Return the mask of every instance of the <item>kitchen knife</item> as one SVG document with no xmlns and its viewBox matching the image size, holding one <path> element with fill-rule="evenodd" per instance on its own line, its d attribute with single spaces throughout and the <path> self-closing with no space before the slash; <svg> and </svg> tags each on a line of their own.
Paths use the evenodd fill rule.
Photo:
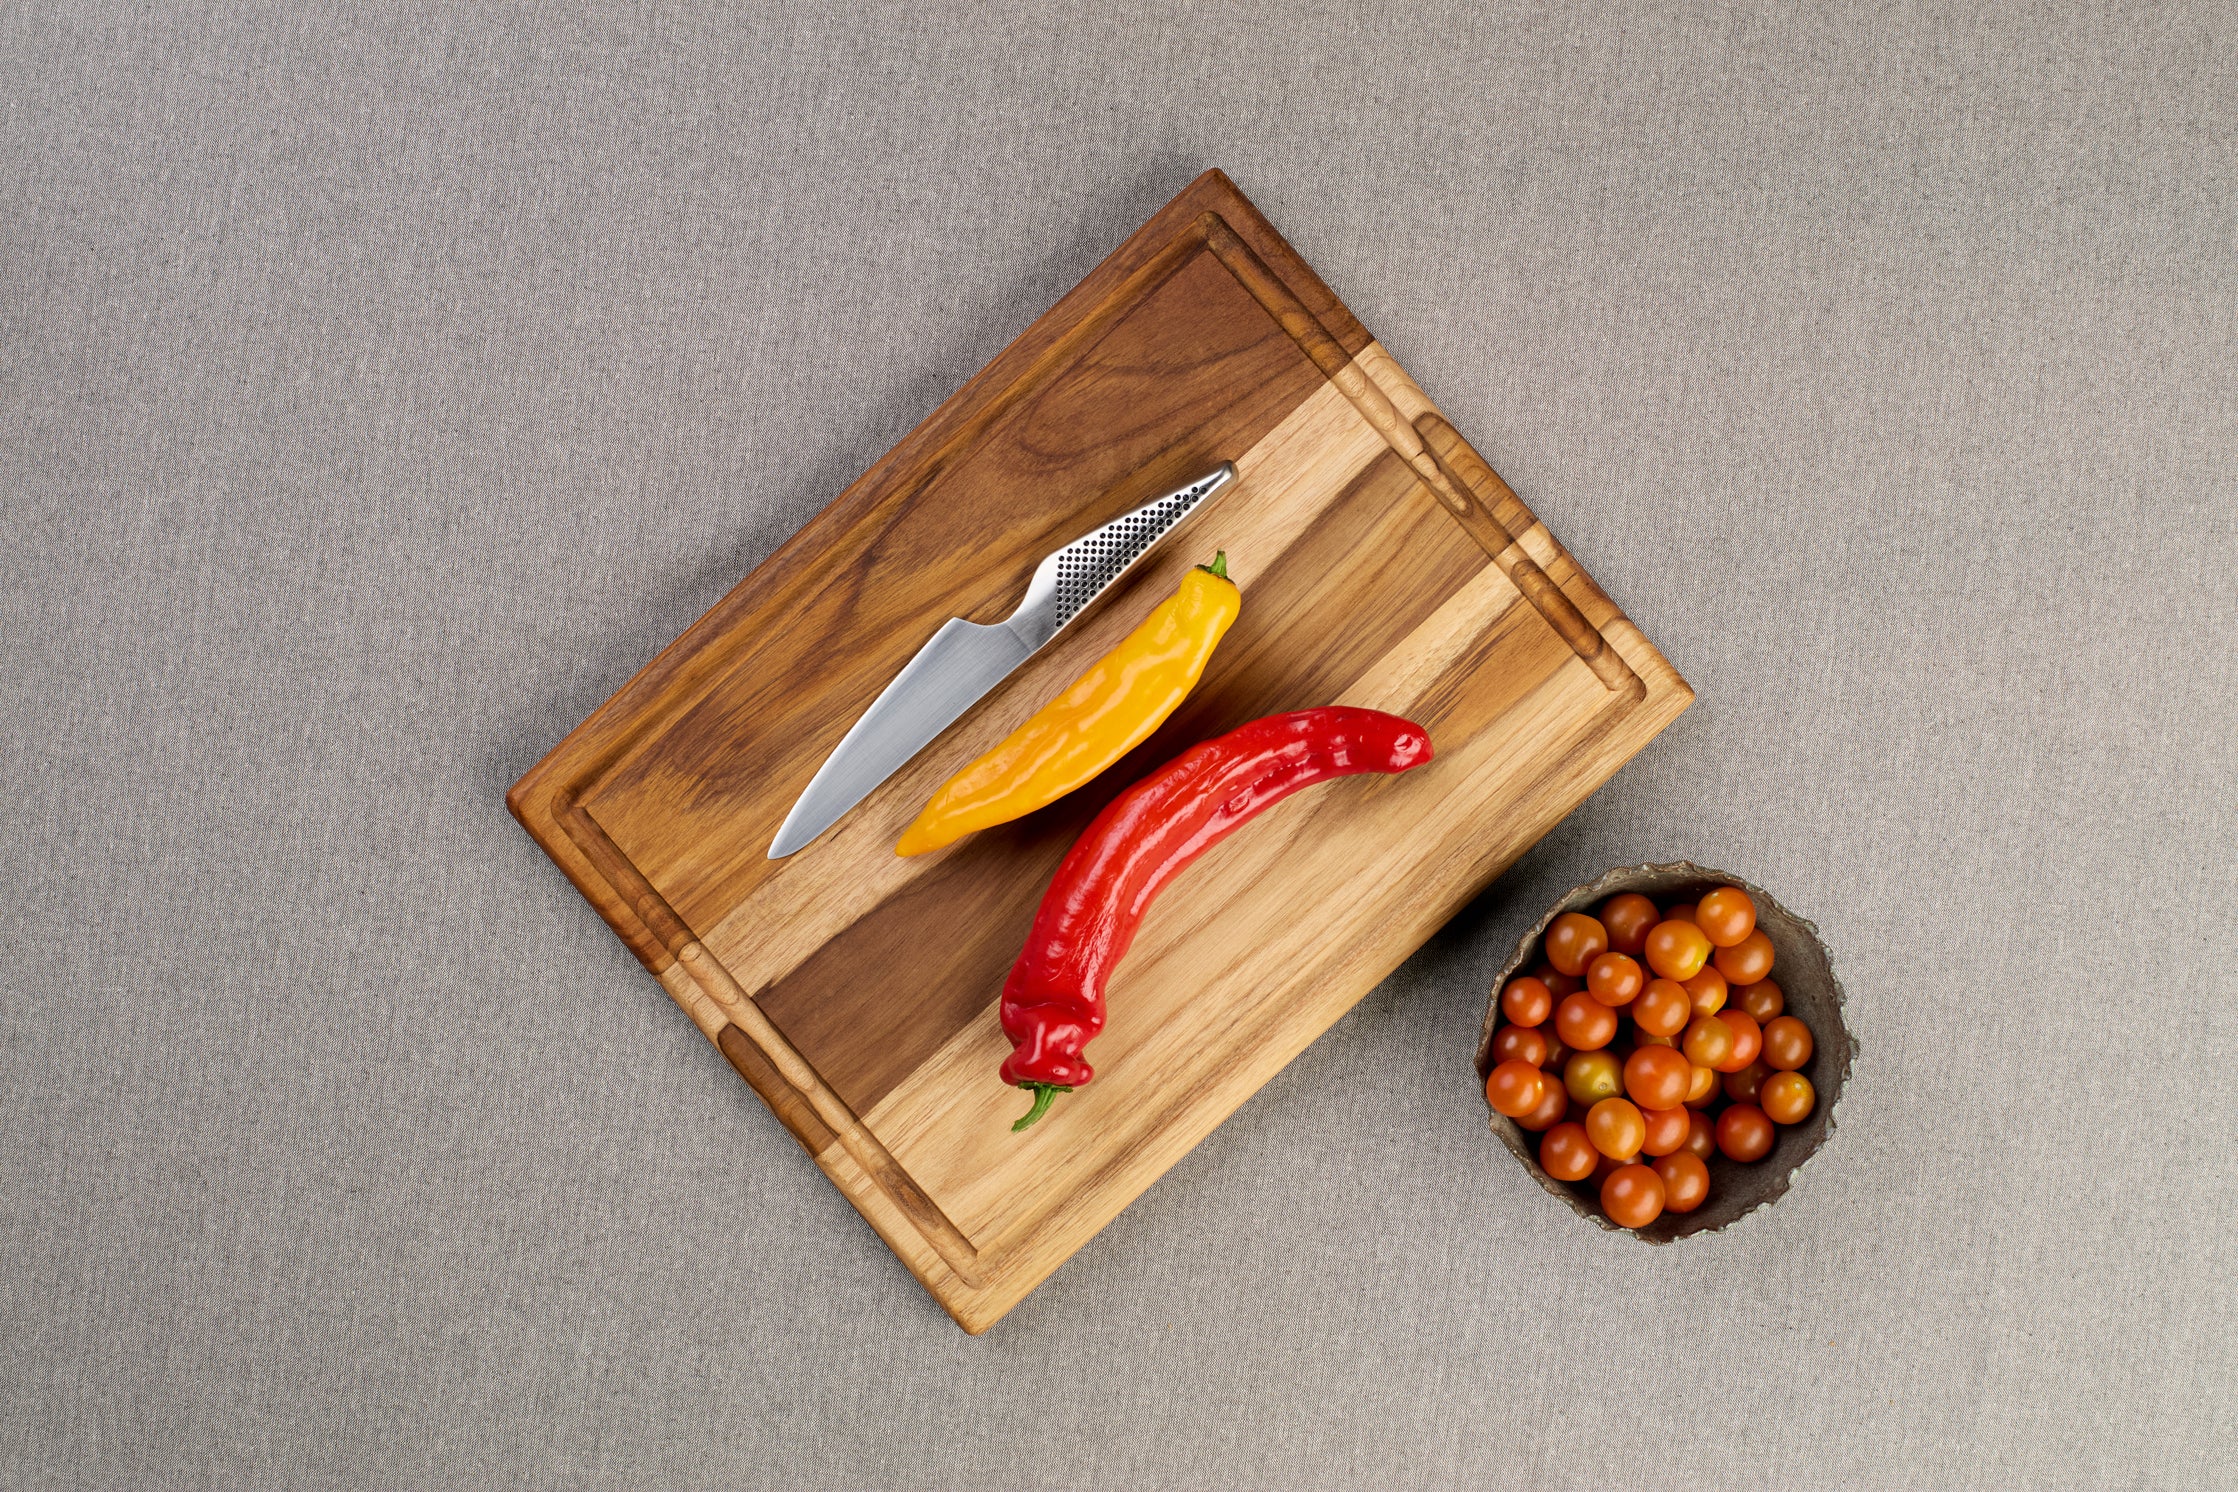
<svg viewBox="0 0 2238 1492">
<path fill-rule="evenodd" d="M 1213 472 L 1122 516 L 1046 556 L 1035 568 L 1019 607 L 1004 621 L 989 626 L 951 618 L 925 644 L 837 744 L 792 808 L 767 852 L 772 859 L 785 857 L 815 839 L 1064 628 L 1210 497 L 1235 479 L 1234 465 L 1224 462 Z"/>
</svg>

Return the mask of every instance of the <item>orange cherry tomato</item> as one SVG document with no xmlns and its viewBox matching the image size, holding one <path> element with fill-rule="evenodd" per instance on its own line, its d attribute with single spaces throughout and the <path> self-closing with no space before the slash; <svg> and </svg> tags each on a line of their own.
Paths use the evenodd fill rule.
<svg viewBox="0 0 2238 1492">
<path fill-rule="evenodd" d="M 1489 1051 L 1494 1064 L 1510 1060 L 1520 1060 L 1533 1067 L 1542 1067 L 1546 1061 L 1547 1047 L 1544 1036 L 1535 1028 L 1506 1024 L 1495 1033 Z"/>
<path fill-rule="evenodd" d="M 1723 1077 L 1721 1086 L 1726 1096 L 1736 1103 L 1759 1104 L 1762 1087 L 1772 1071 L 1760 1060 Z"/>
<path fill-rule="evenodd" d="M 1707 1162 L 1717 1151 L 1714 1123 L 1706 1114 L 1690 1111 L 1688 1136 L 1684 1144 L 1684 1150 Z"/>
<path fill-rule="evenodd" d="M 1628 1159 L 1618 1159 L 1597 1153 L 1598 1158 L 1589 1182 L 1597 1189 L 1613 1172 L 1634 1161 Z"/>
<path fill-rule="evenodd" d="M 1666 1204 L 1665 1185 L 1661 1177 L 1649 1166 L 1633 1164 L 1624 1166 L 1614 1172 L 1601 1184 L 1601 1199 L 1604 1210 L 1612 1221 L 1629 1228 L 1645 1227 L 1661 1216 Z"/>
<path fill-rule="evenodd" d="M 1694 1064 L 1690 1065 L 1691 1079 L 1686 1103 L 1689 1108 L 1700 1108 L 1714 1103 L 1718 1095 L 1718 1075 L 1714 1069 L 1705 1065 Z"/>
<path fill-rule="evenodd" d="M 1516 1118 L 1516 1122 L 1527 1131 L 1544 1132 L 1567 1117 L 1569 1103 L 1564 1084 L 1549 1074 L 1544 1085 L 1545 1093 L 1538 1107 L 1529 1113 Z"/>
<path fill-rule="evenodd" d="M 1733 1001 L 1762 1025 L 1767 1025 L 1784 1011 L 1784 992 L 1776 982 L 1768 979 L 1733 990 Z"/>
<path fill-rule="evenodd" d="M 1706 966 L 1681 985 L 1688 993 L 1694 1013 L 1705 1015 L 1720 1013 L 1727 1003 L 1729 983 L 1718 970 L 1710 966 Z"/>
<path fill-rule="evenodd" d="M 1717 948 L 1715 955 L 1715 966 L 1730 982 L 1737 985 L 1749 985 L 1762 981 L 1771 973 L 1774 960 L 1774 950 L 1768 937 L 1760 930 L 1755 930 L 1734 946 Z"/>
<path fill-rule="evenodd" d="M 1733 1047 L 1733 1032 L 1719 1015 L 1697 1015 L 1687 1028 L 1683 1041 L 1683 1049 L 1689 1060 L 1699 1065 L 1717 1068 L 1730 1057 Z"/>
<path fill-rule="evenodd" d="M 1542 1024 L 1552 1012 L 1554 1002 L 1552 993 L 1543 981 L 1529 976 L 1521 976 L 1510 981 L 1501 996 L 1501 1009 L 1507 1020 L 1517 1026 L 1536 1027 Z"/>
<path fill-rule="evenodd" d="M 1571 911 L 1558 916 L 1546 931 L 1544 942 L 1546 958 L 1559 973 L 1574 977 L 1582 975 L 1593 960 L 1609 948 L 1607 930 L 1596 918 Z"/>
<path fill-rule="evenodd" d="M 1529 975 L 1547 986 L 1553 999 L 1557 1004 L 1567 995 L 1584 987 L 1582 979 L 1562 974 L 1543 961 Z"/>
<path fill-rule="evenodd" d="M 1602 1004 L 1612 1007 L 1621 1007 L 1630 1004 L 1645 987 L 1645 975 L 1636 961 L 1623 953 L 1608 952 L 1597 956 L 1589 966 L 1586 978 L 1587 991 Z"/>
<path fill-rule="evenodd" d="M 1563 1071 L 1564 1086 L 1571 1100 L 1580 1108 L 1587 1108 L 1603 1099 L 1621 1095 L 1623 1090 L 1621 1064 L 1610 1054 L 1603 1052 L 1580 1052 L 1570 1057 Z"/>
<path fill-rule="evenodd" d="M 1718 1017 L 1733 1034 L 1733 1049 L 1724 1064 L 1713 1064 L 1721 1072 L 1728 1073 L 1738 1071 L 1757 1060 L 1762 1048 L 1762 1033 L 1755 1021 L 1741 1010 L 1727 1010 Z"/>
<path fill-rule="evenodd" d="M 1738 944 L 1756 929 L 1756 910 L 1751 899 L 1736 887 L 1721 887 L 1701 898 L 1696 910 L 1695 920 L 1716 947 L 1728 947 Z"/>
<path fill-rule="evenodd" d="M 1731 1159 L 1745 1163 L 1759 1160 L 1769 1153 L 1776 1137 L 1775 1127 L 1764 1111 L 1752 1105 L 1737 1104 L 1724 1111 L 1717 1120 L 1716 1137 L 1719 1148 Z"/>
<path fill-rule="evenodd" d="M 1547 1056 L 1540 1066 L 1548 1072 L 1559 1072 L 1571 1054 L 1571 1049 L 1562 1043 L 1551 1022 L 1537 1028 L 1547 1043 Z"/>
<path fill-rule="evenodd" d="M 1628 1160 L 1638 1154 L 1645 1137 L 1645 1121 L 1639 1109 L 1632 1102 L 1620 1097 L 1610 1097 L 1595 1103 L 1588 1111 L 1585 1122 L 1588 1135 L 1603 1154 L 1618 1160 Z"/>
<path fill-rule="evenodd" d="M 1600 909 L 1599 920 L 1604 924 L 1611 950 L 1636 957 L 1643 952 L 1648 930 L 1662 918 L 1649 898 L 1633 893 L 1625 893 L 1611 898 Z"/>
<path fill-rule="evenodd" d="M 1486 1081 L 1487 1098 L 1494 1110 L 1509 1118 L 1517 1118 L 1532 1112 L 1543 1099 L 1546 1080 L 1538 1068 L 1517 1059 L 1500 1062 L 1492 1070 Z"/>
<path fill-rule="evenodd" d="M 1641 1148 L 1644 1154 L 1658 1158 L 1679 1151 L 1687 1143 L 1691 1126 L 1692 1112 L 1681 1107 L 1642 1110 L 1646 1128 Z"/>
<path fill-rule="evenodd" d="M 1700 929 L 1687 922 L 1666 920 L 1649 931 L 1645 951 L 1647 962 L 1658 976 L 1683 982 L 1690 979 L 1702 969 L 1711 956 L 1712 946 Z"/>
<path fill-rule="evenodd" d="M 1666 909 L 1662 915 L 1663 920 L 1674 920 L 1692 924 L 1696 922 L 1697 906 L 1691 903 L 1677 903 Z"/>
<path fill-rule="evenodd" d="M 1807 1025 L 1799 1019 L 1791 1016 L 1778 1016 L 1763 1027 L 1763 1057 L 1768 1066 L 1778 1071 L 1793 1071 L 1808 1063 L 1814 1052 L 1814 1039 Z"/>
<path fill-rule="evenodd" d="M 1555 1032 L 1565 1046 L 1580 1052 L 1596 1051 L 1608 1045 L 1617 1033 L 1618 1017 L 1614 1011 L 1581 993 L 1575 993 L 1565 997 L 1557 1008 L 1554 1019 Z"/>
<path fill-rule="evenodd" d="M 1809 1080 L 1799 1072 L 1783 1071 L 1773 1075 L 1763 1083 L 1760 1103 L 1764 1113 L 1775 1123 L 1789 1125 L 1798 1124 L 1809 1115 L 1815 1104 L 1815 1092 Z"/>
<path fill-rule="evenodd" d="M 1673 1037 L 1635 1031 L 1635 1048 L 1651 1046 L 1675 1050 L 1677 1043 Z"/>
<path fill-rule="evenodd" d="M 1631 1099 L 1643 1109 L 1674 1109 L 1682 1106 L 1692 1083 L 1691 1065 L 1686 1057 L 1672 1048 L 1649 1046 L 1637 1049 L 1625 1062 L 1624 1073 L 1626 1090 Z"/>
<path fill-rule="evenodd" d="M 1639 1029 L 1648 1034 L 1667 1037 L 1676 1035 L 1683 1030 L 1693 1011 L 1690 997 L 1684 985 L 1667 979 L 1658 978 L 1649 982 L 1631 1009 L 1632 1018 Z"/>
<path fill-rule="evenodd" d="M 1559 1180 L 1572 1182 L 1584 1180 L 1591 1175 L 1600 1157 L 1581 1123 L 1563 1122 L 1546 1131 L 1539 1148 L 1540 1164 L 1547 1174 Z"/>
<path fill-rule="evenodd" d="M 1682 1214 L 1692 1212 L 1707 1199 L 1709 1191 L 1709 1175 L 1703 1159 L 1688 1149 L 1659 1158 L 1652 1167 L 1665 1186 L 1665 1206 L 1668 1211 Z"/>
</svg>

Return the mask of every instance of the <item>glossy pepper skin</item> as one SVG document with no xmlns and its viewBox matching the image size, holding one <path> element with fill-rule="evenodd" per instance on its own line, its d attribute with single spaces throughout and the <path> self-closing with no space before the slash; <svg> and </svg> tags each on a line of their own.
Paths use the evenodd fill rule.
<svg viewBox="0 0 2238 1492">
<path fill-rule="evenodd" d="M 1085 784 L 1150 736 L 1187 697 L 1240 608 L 1240 591 L 1227 575 L 1223 553 L 1211 565 L 1192 568 L 1179 587 L 1128 636 L 1008 737 L 957 773 L 935 793 L 895 846 L 905 858 L 941 848 L 966 834 L 1022 817 Z"/>
<path fill-rule="evenodd" d="M 999 1020 L 1015 1049 L 1000 1068 L 1003 1081 L 1034 1092 L 1033 1108 L 1012 1127 L 1021 1130 L 1045 1113 L 1054 1095 L 1083 1085 L 1094 1076 L 1081 1051 L 1105 1026 L 1104 990 L 1156 896 L 1195 859 L 1248 821 L 1292 793 L 1329 778 L 1368 772 L 1399 773 L 1431 761 L 1433 746 L 1422 727 L 1384 712 L 1350 707 L 1325 707 L 1263 717 L 1186 751 L 1124 792 L 1095 819 L 1059 866 L 1002 992 Z"/>
</svg>

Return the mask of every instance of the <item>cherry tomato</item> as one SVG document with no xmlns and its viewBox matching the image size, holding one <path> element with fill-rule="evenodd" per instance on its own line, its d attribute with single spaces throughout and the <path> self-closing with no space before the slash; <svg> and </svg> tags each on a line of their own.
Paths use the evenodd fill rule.
<svg viewBox="0 0 2238 1492">
<path fill-rule="evenodd" d="M 1691 1062 L 1717 1069 L 1730 1056 L 1733 1046 L 1732 1030 L 1719 1015 L 1697 1015 L 1687 1028 L 1683 1041 L 1683 1051 Z"/>
<path fill-rule="evenodd" d="M 1689 1140 L 1692 1112 L 1681 1107 L 1658 1109 L 1643 1109 L 1643 1118 L 1646 1127 L 1641 1149 L 1646 1155 L 1659 1157 L 1679 1151 Z"/>
<path fill-rule="evenodd" d="M 1763 1034 L 1755 1021 L 1741 1010 L 1727 1010 L 1718 1017 L 1733 1034 L 1733 1050 L 1723 1064 L 1711 1064 L 1724 1073 L 1736 1072 L 1756 1061 L 1761 1051 Z"/>
<path fill-rule="evenodd" d="M 1763 1029 L 1763 1057 L 1768 1066 L 1778 1071 L 1793 1071 L 1808 1063 L 1814 1052 L 1814 1039 L 1807 1025 L 1799 1019 L 1791 1016 L 1780 1016 L 1768 1022 Z"/>
<path fill-rule="evenodd" d="M 1580 992 L 1565 997 L 1557 1008 L 1554 1019 L 1555 1033 L 1567 1047 L 1580 1052 L 1594 1051 L 1607 1046 L 1617 1033 L 1618 1018 L 1615 1012 Z"/>
<path fill-rule="evenodd" d="M 1662 918 L 1649 898 L 1633 893 L 1624 893 L 1612 898 L 1600 908 L 1599 918 L 1606 930 L 1611 950 L 1636 957 L 1644 951 L 1646 932 Z"/>
<path fill-rule="evenodd" d="M 1495 1033 L 1490 1048 L 1490 1056 L 1495 1064 L 1510 1060 L 1520 1060 L 1533 1067 L 1543 1067 L 1547 1052 L 1545 1037 L 1535 1028 L 1506 1024 Z"/>
<path fill-rule="evenodd" d="M 1541 1142 L 1539 1152 L 1541 1166 L 1550 1176 L 1563 1181 L 1581 1181 L 1590 1176 L 1600 1156 L 1580 1123 L 1563 1121 L 1547 1131 Z"/>
<path fill-rule="evenodd" d="M 1771 973 L 1774 960 L 1774 950 L 1768 937 L 1760 930 L 1750 932 L 1741 942 L 1728 947 L 1718 948 L 1715 953 L 1715 966 L 1732 984 L 1747 985 L 1762 981 Z"/>
<path fill-rule="evenodd" d="M 1753 1163 L 1768 1154 L 1777 1136 L 1773 1124 L 1762 1110 L 1752 1105 L 1737 1104 L 1724 1111 L 1717 1121 L 1716 1137 L 1719 1148 L 1732 1160 Z"/>
<path fill-rule="evenodd" d="M 1712 946 L 1700 929 L 1687 922 L 1666 920 L 1649 931 L 1645 951 L 1647 962 L 1658 976 L 1683 982 L 1691 978 L 1700 971 L 1711 956 Z"/>
<path fill-rule="evenodd" d="M 1601 1197 L 1603 1208 L 1611 1220 L 1624 1227 L 1635 1228 L 1645 1227 L 1661 1215 L 1666 1205 L 1665 1184 L 1660 1176 L 1649 1166 L 1635 1164 L 1624 1166 L 1610 1175 L 1602 1184 Z"/>
<path fill-rule="evenodd" d="M 1762 1085 L 1761 1106 L 1767 1117 L 1778 1124 L 1791 1125 L 1799 1123 L 1809 1115 L 1815 1104 L 1815 1092 L 1809 1080 L 1799 1072 L 1785 1071 L 1774 1074 Z"/>
<path fill-rule="evenodd" d="M 1682 984 L 1689 996 L 1694 1013 L 1706 1015 L 1719 1013 L 1726 1006 L 1729 989 L 1728 982 L 1715 967 L 1706 966 Z"/>
<path fill-rule="evenodd" d="M 1628 1160 L 1638 1154 L 1645 1137 L 1645 1121 L 1638 1107 L 1620 1096 L 1599 1100 L 1589 1109 L 1585 1122 L 1588 1135 L 1603 1154 L 1618 1160 Z"/>
<path fill-rule="evenodd" d="M 1714 1069 L 1704 1065 L 1694 1064 L 1690 1066 L 1691 1078 L 1689 1091 L 1686 1103 L 1689 1108 L 1705 1107 L 1715 1102 L 1719 1092 L 1718 1075 Z"/>
<path fill-rule="evenodd" d="M 1726 1096 L 1737 1103 L 1756 1104 L 1760 1102 L 1760 1094 L 1766 1079 L 1771 1075 L 1771 1070 L 1759 1060 L 1725 1076 L 1721 1086 Z"/>
<path fill-rule="evenodd" d="M 1637 1049 L 1624 1064 L 1625 1089 L 1633 1101 L 1643 1109 L 1670 1109 L 1682 1106 L 1692 1083 L 1691 1063 L 1674 1049 L 1650 1046 Z"/>
<path fill-rule="evenodd" d="M 1544 1085 L 1545 1094 L 1538 1107 L 1527 1114 L 1517 1117 L 1516 1122 L 1525 1130 L 1542 1133 L 1566 1118 L 1569 1106 L 1567 1093 L 1563 1083 L 1549 1075 Z"/>
<path fill-rule="evenodd" d="M 1554 1001 L 1558 1004 L 1561 999 L 1583 987 L 1583 980 L 1562 974 L 1543 961 L 1529 975 L 1547 986 Z"/>
<path fill-rule="evenodd" d="M 1550 1072 L 1560 1072 L 1571 1053 L 1571 1049 L 1563 1045 L 1551 1022 L 1538 1028 L 1547 1045 L 1547 1056 L 1541 1064 L 1543 1070 Z"/>
<path fill-rule="evenodd" d="M 1703 1159 L 1688 1149 L 1659 1158 L 1652 1168 L 1664 1184 L 1666 1210 L 1682 1214 L 1690 1212 L 1707 1200 L 1709 1190 L 1709 1175 Z"/>
<path fill-rule="evenodd" d="M 1501 1009 L 1507 1020 L 1517 1026 L 1536 1027 L 1542 1024 L 1553 1011 L 1553 994 L 1541 980 L 1528 976 L 1523 976 L 1511 980 L 1501 996 Z"/>
<path fill-rule="evenodd" d="M 1580 1052 L 1570 1058 L 1564 1068 L 1564 1085 L 1571 1100 L 1580 1108 L 1587 1108 L 1603 1099 L 1620 1095 L 1623 1091 L 1621 1065 L 1615 1058 L 1604 1052 Z"/>
<path fill-rule="evenodd" d="M 1684 1150 L 1706 1161 L 1717 1152 L 1714 1123 L 1706 1114 L 1690 1111 L 1689 1133 L 1684 1145 Z"/>
<path fill-rule="evenodd" d="M 1670 1036 L 1639 1032 L 1635 1032 L 1635 1048 L 1650 1046 L 1675 1050 L 1677 1045 L 1676 1040 Z"/>
<path fill-rule="evenodd" d="M 1495 1110 L 1511 1119 L 1531 1113 L 1544 1097 L 1545 1077 L 1536 1066 L 1517 1060 L 1507 1060 L 1494 1067 L 1487 1079 L 1486 1088 L 1487 1098 Z"/>
<path fill-rule="evenodd" d="M 1756 910 L 1751 899 L 1736 887 L 1721 887 L 1701 898 L 1696 910 L 1695 920 L 1716 947 L 1728 947 L 1738 944 L 1756 929 Z"/>
<path fill-rule="evenodd" d="M 1602 1004 L 1612 1007 L 1621 1007 L 1630 1004 L 1645 986 L 1645 975 L 1637 962 L 1624 953 L 1608 952 L 1597 956 L 1589 966 L 1586 977 L 1587 991 Z"/>
<path fill-rule="evenodd" d="M 1733 990 L 1733 1001 L 1762 1025 L 1767 1025 L 1784 1011 L 1784 992 L 1776 982 L 1767 979 Z"/>
<path fill-rule="evenodd" d="M 1671 905 L 1662 915 L 1663 920 L 1681 921 L 1691 924 L 1696 922 L 1697 906 L 1688 902 Z"/>
<path fill-rule="evenodd" d="M 1629 1012 L 1639 1030 L 1648 1035 L 1672 1036 L 1683 1030 L 1692 1012 L 1691 1002 L 1682 984 L 1667 979 L 1657 978 L 1650 981 Z"/>
<path fill-rule="evenodd" d="M 1597 1189 L 1615 1171 L 1633 1162 L 1629 1159 L 1616 1159 L 1596 1152 L 1597 1158 L 1590 1182 Z"/>
<path fill-rule="evenodd" d="M 1596 919 L 1581 913 L 1569 912 L 1557 917 L 1545 933 L 1544 947 L 1547 959 L 1559 973 L 1573 977 L 1582 975 L 1593 960 L 1609 948 L 1606 928 Z"/>
</svg>

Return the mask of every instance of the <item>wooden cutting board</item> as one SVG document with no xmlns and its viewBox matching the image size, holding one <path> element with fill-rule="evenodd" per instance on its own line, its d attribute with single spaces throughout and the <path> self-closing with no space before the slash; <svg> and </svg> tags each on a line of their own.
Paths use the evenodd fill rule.
<svg viewBox="0 0 2238 1492">
<path fill-rule="evenodd" d="M 1197 180 L 521 779 L 510 809 L 945 1309 L 973 1333 L 996 1321 L 1686 707 L 1690 689 L 1234 186 L 1216 170 Z M 1403 777 L 1347 779 L 1298 794 L 1205 856 L 1156 905 L 1109 990 L 1109 1027 L 1089 1050 L 1098 1076 L 1027 1133 L 1010 1132 L 1026 1097 L 1001 1083 L 997 994 L 1051 871 L 1087 820 L 1129 782 L 1193 742 L 1273 711 L 1335 703 L 1381 707 L 1427 726 L 1437 760 Z M 1041 555 L 1228 459 L 1240 477 L 1091 611 L 816 842 L 781 862 L 765 853 L 789 807 L 840 736 L 944 619 L 1006 616 Z M 1020 822 L 909 861 L 890 847 L 938 782 L 1005 734 L 1126 632 L 1217 548 L 1243 590 L 1243 610 L 1194 694 L 1150 742 L 1091 786 Z"/>
</svg>

